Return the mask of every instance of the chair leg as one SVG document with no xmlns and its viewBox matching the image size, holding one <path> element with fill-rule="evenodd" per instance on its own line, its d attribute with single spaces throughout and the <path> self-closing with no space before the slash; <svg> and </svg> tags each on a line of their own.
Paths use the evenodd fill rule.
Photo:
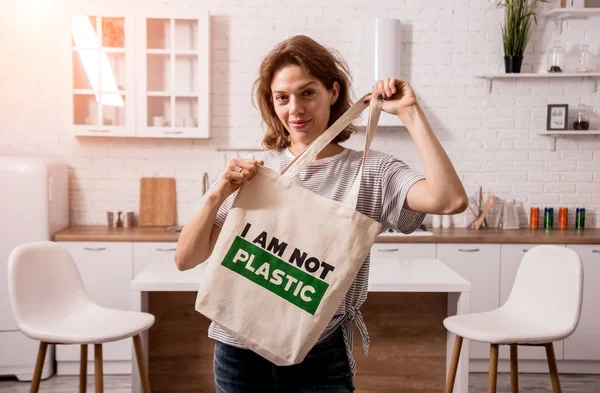
<svg viewBox="0 0 600 393">
<path fill-rule="evenodd" d="M 135 335 L 133 339 L 135 350 L 138 367 L 138 369 L 143 390 L 143 393 L 151 393 L 149 381 L 143 351 L 140 335 Z"/>
<path fill-rule="evenodd" d="M 463 341 L 463 337 L 456 335 L 454 345 L 452 357 L 447 379 L 445 393 L 452 393 L 453 391 L 459 359 Z"/>
<path fill-rule="evenodd" d="M 553 389 L 553 393 L 561 393 L 561 389 L 558 370 L 554 350 L 553 343 L 545 344 L 547 358 L 552 384 Z"/>
<path fill-rule="evenodd" d="M 79 387 L 79 393 L 86 393 L 87 383 L 87 370 L 88 352 L 88 348 L 87 344 L 81 344 L 80 349 L 80 364 Z"/>
<path fill-rule="evenodd" d="M 511 393 L 518 393 L 519 388 L 518 387 L 518 344 L 510 344 L 510 363 L 511 385 Z"/>
<path fill-rule="evenodd" d="M 40 342 L 34 371 L 32 383 L 30 389 L 30 393 L 37 393 L 39 388 L 43 366 L 45 359 L 48 343 L 44 342 Z"/>
<path fill-rule="evenodd" d="M 94 344 L 95 364 L 95 393 L 103 393 L 103 365 L 102 344 Z"/>
<path fill-rule="evenodd" d="M 496 393 L 497 379 L 498 356 L 499 344 L 490 344 L 490 359 L 489 368 L 488 389 L 488 393 Z"/>
</svg>

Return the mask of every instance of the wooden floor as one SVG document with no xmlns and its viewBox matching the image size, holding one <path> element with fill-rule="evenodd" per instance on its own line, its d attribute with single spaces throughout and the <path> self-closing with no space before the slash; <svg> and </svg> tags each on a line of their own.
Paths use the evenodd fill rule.
<svg viewBox="0 0 600 393">
<path fill-rule="evenodd" d="M 600 375 L 560 375 L 563 393 L 595 393 L 600 392 Z M 78 377 L 64 376 L 55 376 L 41 382 L 39 393 L 78 393 Z M 522 374 L 519 379 L 521 393 L 552 393 L 549 375 L 539 374 Z M 104 393 L 131 393 L 131 378 L 127 376 L 104 376 Z M 0 393 L 28 393 L 30 384 L 6 379 L 0 379 Z M 471 374 L 469 393 L 487 393 L 487 374 Z M 499 374 L 497 393 L 510 393 L 509 385 L 510 381 L 509 374 Z M 88 384 L 88 392 L 94 391 L 92 382 Z M 92 380 L 89 376 L 88 382 Z M 356 393 L 360 393 L 357 389 Z"/>
</svg>

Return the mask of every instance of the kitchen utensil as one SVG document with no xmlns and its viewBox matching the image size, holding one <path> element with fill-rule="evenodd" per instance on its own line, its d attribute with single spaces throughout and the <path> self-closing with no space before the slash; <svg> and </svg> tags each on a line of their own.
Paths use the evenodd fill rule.
<svg viewBox="0 0 600 393">
<path fill-rule="evenodd" d="M 494 195 L 490 195 L 486 201 L 484 209 L 475 226 L 475 229 L 479 230 L 484 221 L 487 213 L 495 203 L 497 199 Z"/>
<path fill-rule="evenodd" d="M 176 205 L 175 201 L 176 189 L 175 178 L 165 178 L 153 177 L 151 178 L 142 178 L 140 184 L 140 209 L 138 223 L 139 226 L 171 226 L 176 225 Z"/>
<path fill-rule="evenodd" d="M 483 197 L 482 186 L 480 186 L 479 191 L 479 216 L 481 216 L 483 207 Z M 488 225 L 487 220 L 484 215 L 483 225 L 485 229 L 488 229 Z"/>
<path fill-rule="evenodd" d="M 210 186 L 209 181 L 208 173 L 205 172 L 203 176 L 203 186 L 202 195 L 206 194 Z"/>
</svg>

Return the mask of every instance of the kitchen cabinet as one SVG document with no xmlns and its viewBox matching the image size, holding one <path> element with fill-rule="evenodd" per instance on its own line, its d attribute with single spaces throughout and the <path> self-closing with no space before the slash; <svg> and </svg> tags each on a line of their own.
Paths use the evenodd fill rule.
<svg viewBox="0 0 600 393">
<path fill-rule="evenodd" d="M 73 258 L 76 264 L 86 290 L 91 300 L 104 307 L 127 310 L 131 309 L 132 256 L 132 243 L 126 242 L 61 242 L 60 244 L 66 247 Z M 114 373 L 118 374 L 131 372 L 132 339 L 125 339 L 119 341 L 103 344 L 104 371 L 108 374 Z M 78 374 L 80 349 L 80 345 L 56 345 L 57 374 L 65 374 L 69 375 Z M 93 364 L 94 356 L 93 346 L 88 347 L 88 373 L 92 374 L 94 370 Z"/>
<path fill-rule="evenodd" d="M 436 257 L 436 244 L 404 243 L 375 243 L 371 249 L 371 261 L 394 259 L 394 260 L 411 259 L 434 258 Z"/>
<path fill-rule="evenodd" d="M 177 243 L 163 242 L 139 242 L 137 243 L 133 243 L 133 277 L 136 277 L 143 269 L 147 265 L 156 261 L 160 261 L 166 264 L 175 264 L 174 259 Z"/>
<path fill-rule="evenodd" d="M 487 311 L 497 308 L 500 302 L 500 244 L 455 244 L 449 243 L 447 244 L 437 244 L 437 258 L 439 259 L 466 279 L 471 282 L 471 303 L 470 312 L 474 313 Z M 469 359 L 489 359 L 490 345 L 472 340 L 469 345 Z"/>
<path fill-rule="evenodd" d="M 500 305 L 504 304 L 508 298 L 511 290 L 519 267 L 522 259 L 526 252 L 537 245 L 533 244 L 502 244 L 500 247 L 501 258 L 500 267 Z M 546 360 L 545 347 L 519 346 L 518 351 L 518 358 L 523 360 L 528 359 L 537 359 Z M 557 360 L 563 359 L 563 341 L 554 342 L 555 355 Z M 500 346 L 499 359 L 510 359 L 510 351 L 507 345 Z"/>
<path fill-rule="evenodd" d="M 600 360 L 600 301 L 600 290 L 597 283 L 600 279 L 600 245 L 569 245 L 568 243 L 567 247 L 577 252 L 580 256 L 583 263 L 584 277 L 583 298 L 582 309 L 579 323 L 574 333 L 564 341 L 564 360 Z"/>
<path fill-rule="evenodd" d="M 137 38 L 138 80 L 138 101 L 137 134 L 141 137 L 206 138 L 210 137 L 210 30 L 210 17 L 207 11 L 192 13 L 200 17 L 190 18 L 189 14 L 176 16 L 162 13 L 154 17 L 143 16 L 137 24 Z"/>
<path fill-rule="evenodd" d="M 134 38 L 135 34 L 133 17 L 119 16 L 105 12 L 98 13 L 74 15 L 71 19 L 71 56 L 72 94 L 70 108 L 73 127 L 75 135 L 128 137 L 135 136 L 135 61 Z"/>
<path fill-rule="evenodd" d="M 164 138 L 210 138 L 210 16 L 207 10 L 193 7 L 187 15 L 176 15 L 169 11 L 157 12 L 156 16 L 144 15 L 139 17 L 139 12 L 121 9 L 117 11 L 100 9 L 75 15 L 71 18 L 72 95 L 69 115 L 76 135 L 84 136 Z"/>
</svg>

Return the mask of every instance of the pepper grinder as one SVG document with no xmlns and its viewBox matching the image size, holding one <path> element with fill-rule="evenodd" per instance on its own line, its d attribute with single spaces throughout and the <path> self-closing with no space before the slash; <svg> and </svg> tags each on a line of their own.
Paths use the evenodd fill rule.
<svg viewBox="0 0 600 393">
<path fill-rule="evenodd" d="M 122 214 L 122 212 L 120 211 L 118 212 L 117 213 L 117 220 L 116 227 L 123 227 Z"/>
</svg>

